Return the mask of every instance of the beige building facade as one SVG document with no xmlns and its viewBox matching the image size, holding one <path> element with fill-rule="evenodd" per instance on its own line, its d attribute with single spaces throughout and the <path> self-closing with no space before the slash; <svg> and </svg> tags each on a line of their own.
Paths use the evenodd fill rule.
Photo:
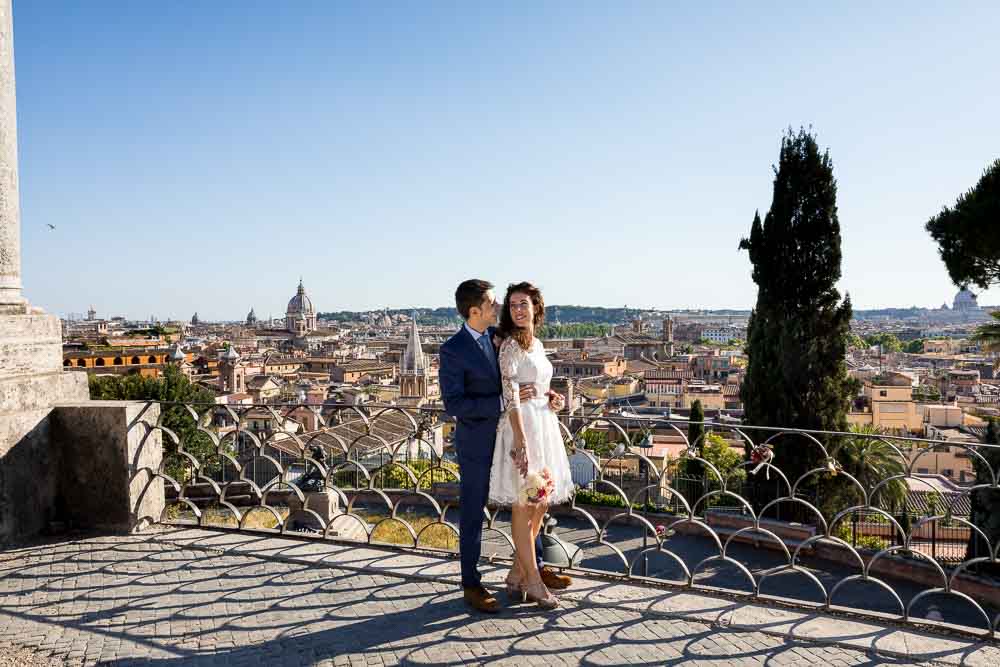
<svg viewBox="0 0 1000 667">
<path fill-rule="evenodd" d="M 864 398 L 862 408 L 848 413 L 848 423 L 860 425 L 872 425 L 892 433 L 920 433 L 923 429 L 923 415 L 918 411 L 917 406 L 912 397 L 912 386 L 901 382 L 897 384 L 874 384 L 869 382 L 864 385 Z"/>
</svg>

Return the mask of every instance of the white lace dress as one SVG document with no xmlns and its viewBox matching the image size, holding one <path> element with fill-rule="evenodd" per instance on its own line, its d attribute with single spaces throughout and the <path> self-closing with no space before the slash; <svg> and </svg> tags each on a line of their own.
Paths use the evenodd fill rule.
<svg viewBox="0 0 1000 667">
<path fill-rule="evenodd" d="M 517 469 L 511 457 L 514 439 L 510 416 L 512 410 L 519 409 L 525 433 L 529 475 L 547 468 L 552 476 L 555 487 L 549 504 L 558 504 L 569 500 L 574 488 L 568 459 L 562 435 L 556 415 L 548 406 L 548 398 L 544 393 L 549 391 L 553 370 L 551 363 L 546 357 L 542 343 L 536 338 L 527 352 L 513 339 L 506 339 L 500 348 L 499 357 L 505 410 L 499 422 L 490 480 L 489 498 L 492 503 L 507 506 L 518 503 L 525 480 Z M 525 402 L 519 400 L 520 385 L 533 383 L 537 389 L 536 397 Z"/>
</svg>

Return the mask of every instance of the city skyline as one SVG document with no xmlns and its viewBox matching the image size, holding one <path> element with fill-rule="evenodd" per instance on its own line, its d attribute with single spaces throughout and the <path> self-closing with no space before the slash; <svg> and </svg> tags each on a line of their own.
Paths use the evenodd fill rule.
<svg viewBox="0 0 1000 667">
<path fill-rule="evenodd" d="M 249 307 L 279 315 L 299 274 L 322 311 L 449 305 L 455 284 L 472 275 L 503 285 L 526 277 L 542 286 L 549 302 L 673 309 L 749 309 L 756 300 L 749 259 L 736 249 L 756 210 L 767 211 L 781 134 L 787 127 L 811 126 L 833 158 L 844 252 L 841 294 L 850 293 L 855 308 L 938 307 L 956 293 L 924 225 L 927 219 L 973 186 L 1000 146 L 1000 91 L 979 76 L 985 63 L 1000 61 L 1000 47 L 990 34 L 1000 15 L 996 6 L 914 8 L 904 4 L 787 10 L 737 7 L 676 8 L 643 3 L 627 14 L 594 4 L 475 6 L 305 4 L 276 9 L 272 2 L 216 3 L 204 7 L 144 6 L 112 2 L 73 7 L 41 2 L 15 5 L 24 274 L 27 298 L 54 313 L 82 312 L 88 305 L 136 319 L 163 312 L 185 320 L 196 310 L 207 319 L 239 319 Z M 1000 290 L 974 289 L 983 304 L 1000 303 Z"/>
<path fill-rule="evenodd" d="M 667 308 L 652 306 L 647 307 L 631 306 L 627 304 L 618 305 L 586 304 L 565 304 L 557 303 L 545 305 L 547 310 L 567 308 L 590 308 L 605 309 L 611 311 L 627 309 L 638 314 L 652 312 L 676 314 L 714 314 L 720 317 L 744 317 L 750 313 L 753 308 Z M 145 316 L 129 317 L 110 309 L 102 312 L 93 305 L 96 319 L 109 319 L 115 317 L 125 317 L 126 320 L 140 322 L 182 322 L 190 320 L 194 315 L 198 315 L 200 322 L 240 323 L 246 321 L 246 315 L 216 318 L 208 317 L 196 308 L 187 316 L 178 316 L 172 313 L 166 315 L 151 313 Z M 454 310 L 454 305 L 408 305 L 399 307 L 382 306 L 365 309 L 329 309 L 317 308 L 317 313 L 321 315 L 351 313 L 375 313 L 383 311 L 407 315 L 423 311 Z M 921 309 L 929 311 L 940 310 L 942 306 L 947 306 L 949 310 L 953 310 L 953 303 L 944 303 L 936 309 L 918 306 L 886 306 L 882 308 L 863 309 L 855 308 L 854 314 L 878 312 L 884 310 L 902 310 Z M 255 306 L 251 305 L 248 309 L 247 314 L 253 311 L 258 321 L 285 321 L 285 308 L 279 311 L 261 311 Z M 62 318 L 79 321 L 87 319 L 89 312 L 85 310 L 59 313 Z M 1000 305 L 979 303 L 979 307 L 983 312 L 999 308 Z M 571 316 L 566 323 L 574 321 Z"/>
</svg>

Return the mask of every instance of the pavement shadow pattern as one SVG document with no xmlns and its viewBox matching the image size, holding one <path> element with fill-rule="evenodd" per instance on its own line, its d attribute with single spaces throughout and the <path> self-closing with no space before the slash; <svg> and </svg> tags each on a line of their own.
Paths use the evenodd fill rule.
<svg viewBox="0 0 1000 667">
<path fill-rule="evenodd" d="M 34 545 L 0 552 L 0 634 L 15 651 L 32 653 L 36 664 L 85 665 L 444 665 L 467 664 L 500 665 L 670 665 L 811 664 L 844 665 L 913 664 L 836 646 L 799 641 L 621 609 L 570 602 L 553 613 L 543 613 L 529 605 L 512 604 L 496 617 L 469 614 L 455 585 L 338 569 L 181 549 L 139 536 L 90 538 Z"/>
</svg>

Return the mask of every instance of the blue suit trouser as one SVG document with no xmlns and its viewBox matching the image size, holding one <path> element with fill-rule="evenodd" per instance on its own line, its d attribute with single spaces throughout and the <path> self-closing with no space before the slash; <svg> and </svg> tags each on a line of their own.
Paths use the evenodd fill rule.
<svg viewBox="0 0 1000 667">
<path fill-rule="evenodd" d="M 469 457 L 463 457 L 460 452 L 458 458 L 460 480 L 459 539 L 462 587 L 473 587 L 481 585 L 481 576 L 478 570 L 478 565 L 482 550 L 482 536 L 485 517 L 484 510 L 487 504 L 492 463 L 479 461 Z M 542 544 L 540 531 L 535 543 L 535 554 L 539 570 L 542 566 Z"/>
</svg>

